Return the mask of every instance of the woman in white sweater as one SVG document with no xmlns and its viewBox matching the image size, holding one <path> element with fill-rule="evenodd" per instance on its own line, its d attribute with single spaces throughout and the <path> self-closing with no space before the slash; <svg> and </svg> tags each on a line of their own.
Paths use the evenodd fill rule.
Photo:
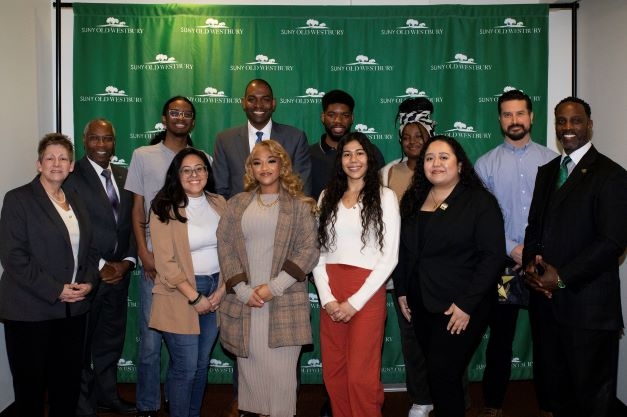
<svg viewBox="0 0 627 417">
<path fill-rule="evenodd" d="M 319 261 L 313 272 L 321 304 L 326 314 L 321 314 L 320 323 L 323 379 L 331 400 L 334 417 L 380 416 L 384 397 L 380 376 L 381 352 L 386 314 L 386 298 L 384 284 L 397 263 L 400 227 L 400 218 L 397 200 L 393 191 L 381 186 L 373 146 L 365 134 L 354 132 L 343 137 L 338 144 L 334 175 L 319 200 L 320 216 L 318 235 L 321 252 Z"/>
</svg>

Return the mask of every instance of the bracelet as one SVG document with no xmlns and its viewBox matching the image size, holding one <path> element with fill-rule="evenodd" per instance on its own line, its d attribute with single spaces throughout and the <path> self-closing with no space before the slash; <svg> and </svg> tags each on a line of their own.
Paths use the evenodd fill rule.
<svg viewBox="0 0 627 417">
<path fill-rule="evenodd" d="M 197 305 L 200 301 L 202 297 L 202 295 L 199 291 L 198 293 L 198 296 L 193 300 L 188 300 L 188 304 L 192 306 L 193 306 Z"/>
</svg>

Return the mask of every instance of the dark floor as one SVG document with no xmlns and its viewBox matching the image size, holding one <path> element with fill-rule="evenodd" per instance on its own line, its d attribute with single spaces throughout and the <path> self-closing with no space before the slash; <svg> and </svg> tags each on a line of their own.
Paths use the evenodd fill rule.
<svg viewBox="0 0 627 417">
<path fill-rule="evenodd" d="M 509 385 L 504 408 L 506 417 L 534 417 L 538 416 L 536 399 L 531 381 L 513 381 Z M 324 393 L 322 385 L 308 385 L 302 384 L 300 388 L 297 407 L 297 417 L 318 417 L 320 408 L 324 401 Z M 228 385 L 208 385 L 205 398 L 202 417 L 220 417 L 221 413 L 229 404 L 232 398 L 232 387 Z M 407 417 L 409 402 L 406 392 L 386 392 L 383 413 L 383 417 Z M 481 383 L 471 383 L 469 388 L 472 404 L 470 410 L 466 413 L 466 417 L 476 417 L 481 407 Z M 129 401 L 135 401 L 135 384 L 119 384 L 120 396 Z M 18 417 L 9 409 L 0 414 L 0 417 Z M 122 417 L 121 415 L 109 413 L 98 413 L 99 417 Z M 162 411 L 159 416 L 164 417 L 168 414 Z"/>
</svg>

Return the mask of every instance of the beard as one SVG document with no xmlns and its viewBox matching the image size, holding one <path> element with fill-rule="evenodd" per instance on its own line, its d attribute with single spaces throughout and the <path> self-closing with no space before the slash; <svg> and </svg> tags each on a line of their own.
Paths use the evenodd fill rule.
<svg viewBox="0 0 627 417">
<path fill-rule="evenodd" d="M 340 139 L 349 132 L 350 132 L 350 126 L 344 130 L 344 132 L 340 135 L 335 134 L 332 129 L 332 127 L 324 125 L 327 138 L 328 138 L 334 142 L 338 143 Z"/>
<path fill-rule="evenodd" d="M 522 139 L 531 132 L 532 128 L 532 126 L 528 127 L 530 128 L 526 130 L 524 126 L 519 124 L 508 126 L 507 131 L 502 128 L 501 129 L 502 134 L 510 139 L 514 141 L 518 141 Z M 514 133 L 510 133 L 510 130 L 515 127 L 519 127 L 521 130 L 518 132 Z"/>
</svg>

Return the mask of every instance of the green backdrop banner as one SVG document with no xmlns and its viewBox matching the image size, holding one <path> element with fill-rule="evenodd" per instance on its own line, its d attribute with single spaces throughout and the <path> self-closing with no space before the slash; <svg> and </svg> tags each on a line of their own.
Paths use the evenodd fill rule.
<svg viewBox="0 0 627 417">
<path fill-rule="evenodd" d="M 381 150 L 388 161 L 401 156 L 394 119 L 398 104 L 408 97 L 426 96 L 435 104 L 436 132 L 458 138 L 473 160 L 503 141 L 497 120 L 496 99 L 506 90 L 516 88 L 525 91 L 533 100 L 536 127 L 546 126 L 548 47 L 548 5 L 466 6 L 269 6 L 88 4 L 74 3 L 74 108 L 75 138 L 81 138 L 83 125 L 94 117 L 106 117 L 115 124 L 117 135 L 116 164 L 127 165 L 134 149 L 145 144 L 161 129 L 161 105 L 171 96 L 184 95 L 194 102 L 197 110 L 194 145 L 211 153 L 217 132 L 246 122 L 239 100 L 249 79 L 265 78 L 273 87 L 277 105 L 274 120 L 304 129 L 313 144 L 324 131 L 320 123 L 320 102 L 325 91 L 340 88 L 354 95 L 356 102 L 354 130 L 364 131 Z M 394 310 L 390 304 L 384 349 L 382 376 L 384 382 L 402 382 L 404 371 Z M 129 297 L 129 323 L 124 354 L 119 366 L 120 382 L 135 381 L 137 292 L 133 282 Z M 321 365 L 317 338 L 318 306 L 314 288 L 310 290 L 316 344 L 302 356 L 301 366 L 303 383 L 321 383 Z M 524 316 L 519 324 L 512 378 L 531 378 L 531 358 L 527 320 Z M 216 348 L 209 375 L 210 382 L 230 383 L 233 361 Z M 481 379 L 483 367 L 483 346 L 477 353 L 469 370 L 471 380 Z M 533 140 L 545 144 L 546 132 L 536 129 Z"/>
</svg>

